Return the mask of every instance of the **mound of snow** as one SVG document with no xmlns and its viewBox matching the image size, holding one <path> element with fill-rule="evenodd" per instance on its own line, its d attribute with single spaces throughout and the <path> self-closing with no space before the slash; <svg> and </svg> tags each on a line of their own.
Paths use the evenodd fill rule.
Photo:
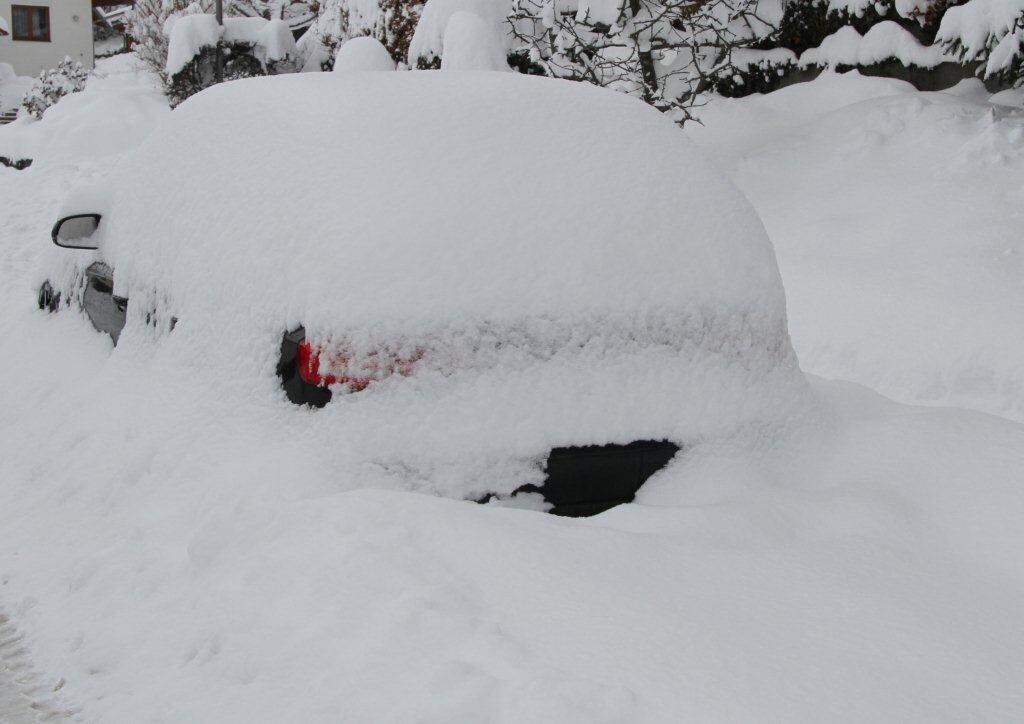
<svg viewBox="0 0 1024 724">
<path fill-rule="evenodd" d="M 335 57 L 333 68 L 333 72 L 376 71 L 393 71 L 397 68 L 395 62 L 391 57 L 384 46 L 375 38 L 368 36 L 364 36 L 356 38 L 352 38 L 341 45 Z"/>
<path fill-rule="evenodd" d="M 806 50 L 800 57 L 799 63 L 801 67 L 816 66 L 836 67 L 840 65 L 859 66 L 871 65 L 895 58 L 906 66 L 912 65 L 930 68 L 945 62 L 955 62 L 956 58 L 946 53 L 940 45 L 924 46 L 910 33 L 893 21 L 883 21 L 872 26 L 864 36 L 860 35 L 854 27 L 847 25 L 825 38 L 818 47 Z"/>
<path fill-rule="evenodd" d="M 1019 332 L 1024 304 L 1024 248 L 1020 233 L 1024 213 L 1008 199 L 1024 186 L 1020 120 L 993 116 L 991 104 L 976 78 L 941 93 L 920 93 L 904 82 L 851 74 L 830 74 L 762 96 L 713 103 L 701 113 L 704 125 L 689 132 L 733 171 L 733 177 L 757 207 L 774 241 L 786 286 L 790 325 L 802 366 L 812 373 L 860 382 L 901 401 L 964 406 L 1024 421 L 1024 338 Z"/>
<path fill-rule="evenodd" d="M 0 111 L 18 109 L 27 91 L 32 87 L 34 79 L 28 76 L 18 76 L 9 63 L 0 62 Z"/>
<path fill-rule="evenodd" d="M 460 11 L 453 14 L 449 20 L 444 33 L 444 52 L 441 66 L 441 70 L 463 70 L 506 71 L 510 70 L 507 63 L 505 44 L 493 25 L 474 13 Z"/>
<path fill-rule="evenodd" d="M 43 119 L 23 118 L 0 128 L 0 155 L 12 159 L 33 159 L 34 163 L 61 163 L 118 154 L 138 145 L 170 111 L 158 78 L 132 54 L 122 54 L 98 62 L 83 91 L 66 96 L 44 112 Z"/>
</svg>

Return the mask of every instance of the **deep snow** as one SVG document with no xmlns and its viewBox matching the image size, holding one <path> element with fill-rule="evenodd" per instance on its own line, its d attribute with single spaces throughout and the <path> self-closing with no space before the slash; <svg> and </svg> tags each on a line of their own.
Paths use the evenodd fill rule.
<svg viewBox="0 0 1024 724">
<path fill-rule="evenodd" d="M 68 189 L 81 181 L 103 181 L 109 158 L 43 163 L 21 172 L 0 167 L 0 355 L 5 373 L 0 409 L 0 612 L 15 621 L 49 705 L 88 721 L 640 721 L 717 720 L 944 721 L 1020 719 L 1024 691 L 1023 426 L 977 412 L 900 406 L 856 385 L 812 379 L 812 399 L 785 429 L 754 429 L 696 445 L 640 491 L 637 504 L 578 521 L 381 488 L 391 479 L 369 466 L 356 471 L 325 416 L 243 396 L 196 370 L 203 362 L 174 339 L 115 350 L 77 314 L 46 315 L 35 309 L 35 277 L 50 225 Z M 868 254 L 889 260 L 906 234 L 878 238 L 881 221 L 863 226 L 859 264 L 825 245 L 840 232 L 825 188 L 805 207 L 748 182 L 799 164 L 813 178 L 819 162 L 842 193 L 861 187 L 841 173 L 867 173 L 854 163 L 883 129 L 910 127 L 883 137 L 885 152 L 947 173 L 951 164 L 985 191 L 1021 166 L 978 111 L 984 99 L 907 94 L 876 101 L 895 87 L 828 77 L 787 94 L 759 102 L 760 137 L 743 103 L 722 103 L 719 121 L 701 141 L 728 162 L 776 236 L 798 351 L 831 350 L 847 334 L 838 315 L 869 318 L 885 281 L 900 303 L 887 311 L 897 329 L 929 321 L 897 265 L 867 278 L 873 285 L 839 303 L 812 292 L 869 274 Z M 914 357 L 919 336 L 890 334 L 892 376 L 876 346 L 876 364 L 851 364 L 858 376 L 888 380 L 937 375 L 950 357 Z M 868 178 L 913 203 L 880 206 L 894 227 L 920 223 L 921 198 L 892 167 Z M 1013 220 L 1005 197 L 955 209 L 974 227 Z M 976 279 L 943 290 L 976 300 L 977 338 L 1000 331 Z M 1007 153 L 1000 178 L 985 180 L 992 167 L 954 152 L 956 140 Z M 936 106 L 952 116 L 939 115 L 928 139 L 948 153 L 924 153 L 912 132 L 930 129 L 917 116 Z M 989 257 L 966 244 L 956 262 L 984 267 Z M 761 144 L 783 141 L 778 159 Z M 959 238 L 937 237 L 947 254 Z"/>
<path fill-rule="evenodd" d="M 1024 218 L 1020 203 L 1024 179 L 1024 114 L 994 109 L 979 81 L 966 81 L 948 92 L 920 93 L 904 82 L 828 72 L 813 83 L 796 85 L 768 95 L 714 102 L 703 114 L 704 127 L 692 127 L 689 134 L 714 155 L 757 208 L 775 246 L 786 290 L 790 332 L 803 368 L 815 374 L 860 382 L 900 401 L 964 406 L 1024 421 L 1024 244 L 1020 232 Z"/>
</svg>

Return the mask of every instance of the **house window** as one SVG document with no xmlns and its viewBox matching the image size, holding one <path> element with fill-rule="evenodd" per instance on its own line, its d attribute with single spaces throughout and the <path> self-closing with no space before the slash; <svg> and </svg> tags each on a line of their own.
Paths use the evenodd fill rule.
<svg viewBox="0 0 1024 724">
<path fill-rule="evenodd" d="M 50 42 L 50 27 L 49 8 L 40 6 L 12 5 L 11 10 L 13 28 L 12 39 L 16 41 L 35 41 Z"/>
</svg>

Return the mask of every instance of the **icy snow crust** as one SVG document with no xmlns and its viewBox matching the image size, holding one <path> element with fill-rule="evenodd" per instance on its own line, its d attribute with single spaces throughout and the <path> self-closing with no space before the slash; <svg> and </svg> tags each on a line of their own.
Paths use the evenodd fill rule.
<svg viewBox="0 0 1024 724">
<path fill-rule="evenodd" d="M 302 323 L 309 337 L 344 345 L 357 359 L 378 350 L 422 357 L 412 378 L 390 379 L 362 393 L 336 397 L 322 424 L 351 426 L 337 440 L 364 446 L 368 456 L 403 460 L 402 484 L 426 486 L 453 495 L 517 487 L 553 445 L 669 438 L 681 442 L 773 421 L 804 389 L 786 331 L 784 299 L 771 245 L 749 204 L 672 124 L 637 100 L 584 85 L 501 73 L 410 73 L 289 76 L 224 84 L 188 100 L 109 184 L 116 191 L 101 226 L 101 256 L 115 268 L 115 293 L 132 298 L 122 348 L 153 336 L 143 317 L 148 308 L 180 320 L 172 336 L 202 355 L 202 364 L 252 394 L 255 388 L 284 405 L 274 370 L 280 335 Z M 273 198 L 251 191 L 227 193 L 241 179 L 276 179 Z M 439 458 L 453 469 L 435 475 Z M 508 457 L 520 461 L 514 469 L 501 468 Z"/>
</svg>

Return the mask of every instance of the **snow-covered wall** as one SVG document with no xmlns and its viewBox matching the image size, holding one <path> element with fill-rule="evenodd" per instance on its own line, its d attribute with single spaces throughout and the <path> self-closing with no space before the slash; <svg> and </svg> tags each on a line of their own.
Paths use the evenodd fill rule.
<svg viewBox="0 0 1024 724">
<path fill-rule="evenodd" d="M 13 40 L 14 26 L 11 7 L 23 3 L 0 0 L 0 16 L 6 19 L 11 28 L 11 34 L 0 36 L 0 62 L 10 63 L 19 75 L 37 76 L 41 71 L 56 67 L 67 56 L 89 68 L 93 67 L 93 45 L 92 10 L 90 0 L 59 0 L 47 3 L 33 0 L 32 7 L 49 7 L 50 41 Z"/>
</svg>

